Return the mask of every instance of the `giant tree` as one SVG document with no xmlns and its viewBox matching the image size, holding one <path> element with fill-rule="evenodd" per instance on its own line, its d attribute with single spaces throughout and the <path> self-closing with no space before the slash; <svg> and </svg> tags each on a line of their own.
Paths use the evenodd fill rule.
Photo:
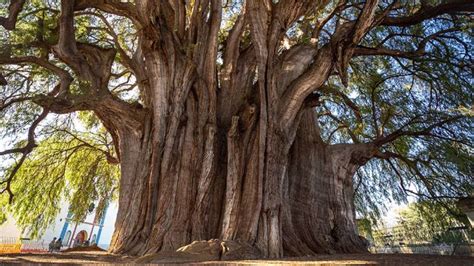
<svg viewBox="0 0 474 266">
<path fill-rule="evenodd" d="M 374 186 L 436 198 L 463 196 L 471 189 L 469 177 L 472 172 L 472 28 L 473 2 L 456 0 L 436 1 L 368 1 L 258 0 L 234 1 L 206 0 L 161 0 L 157 1 L 79 0 L 13 0 L 2 7 L 2 52 L 0 57 L 2 89 L 1 113 L 11 120 L 32 121 L 29 127 L 21 124 L 28 138 L 12 148 L 0 151 L 1 156 L 14 154 L 12 165 L 2 181 L 2 191 L 15 201 L 15 193 L 10 186 L 23 163 L 36 147 L 35 132 L 52 115 L 64 115 L 81 111 L 91 111 L 110 134 L 120 166 L 119 210 L 110 251 L 117 253 L 146 254 L 177 248 L 192 241 L 216 238 L 242 241 L 257 247 L 267 257 L 306 255 L 325 252 L 357 252 L 365 249 L 355 230 L 354 191 Z M 399 183 L 390 182 L 380 185 L 374 175 L 352 177 L 368 163 L 379 166 L 398 179 Z M 28 115 L 16 115 L 20 109 Z"/>
</svg>

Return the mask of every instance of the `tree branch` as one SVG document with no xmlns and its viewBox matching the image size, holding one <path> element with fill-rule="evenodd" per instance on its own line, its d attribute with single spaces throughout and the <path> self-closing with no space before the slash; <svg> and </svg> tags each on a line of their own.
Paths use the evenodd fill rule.
<svg viewBox="0 0 474 266">
<path fill-rule="evenodd" d="M 385 144 L 392 142 L 397 139 L 403 136 L 414 136 L 429 135 L 432 130 L 445 124 L 453 122 L 465 117 L 466 116 L 460 115 L 457 116 L 451 117 L 433 124 L 429 126 L 424 129 L 418 131 L 414 131 L 404 130 L 402 129 L 407 126 L 405 126 L 397 130 L 386 136 L 382 136 L 377 138 L 373 141 L 373 144 L 379 147 Z"/>
<path fill-rule="evenodd" d="M 49 113 L 48 109 L 44 108 L 42 112 L 35 120 L 30 127 L 28 131 L 27 144 L 20 148 L 9 149 L 4 151 L 0 151 L 0 156 L 9 154 L 18 153 L 23 153 L 19 161 L 11 171 L 9 176 L 4 181 L 0 182 L 0 184 L 6 184 L 6 187 L 0 193 L 8 192 L 9 196 L 9 202 L 11 203 L 13 199 L 13 194 L 10 187 L 13 180 L 16 174 L 22 165 L 29 153 L 31 153 L 33 149 L 37 146 L 35 142 L 35 131 L 40 122 L 46 118 Z"/>
<path fill-rule="evenodd" d="M 0 73 L 0 86 L 4 86 L 8 85 L 8 83 L 4 76 Z"/>
<path fill-rule="evenodd" d="M 143 70 L 139 64 L 136 61 L 129 57 L 127 53 L 120 43 L 119 38 L 117 34 L 114 30 L 112 26 L 108 21 L 106 17 L 102 14 L 97 12 L 89 12 L 85 11 L 80 13 L 82 14 L 80 15 L 90 15 L 98 17 L 105 24 L 107 28 L 106 31 L 109 33 L 113 40 L 116 49 L 120 55 L 120 61 L 123 66 L 127 68 L 131 71 L 139 78 L 142 74 Z"/>
<path fill-rule="evenodd" d="M 426 20 L 439 16 L 443 14 L 465 12 L 469 12 L 474 11 L 474 2 L 470 1 L 462 0 L 448 0 L 441 4 L 434 6 L 430 6 L 426 5 L 421 7 L 418 11 L 413 14 L 407 16 L 399 17 L 386 17 L 381 21 L 380 25 L 387 26 L 401 26 L 401 27 L 414 25 Z"/>
<path fill-rule="evenodd" d="M 323 107 L 326 109 L 326 113 L 325 114 L 329 116 L 332 119 L 337 122 L 340 126 L 337 128 L 332 132 L 331 133 L 328 139 L 329 142 L 332 137 L 332 135 L 338 131 L 340 129 L 346 129 L 349 135 L 354 143 L 360 143 L 360 141 L 358 138 L 350 128 L 347 122 L 344 121 L 340 119 L 336 116 L 331 113 L 329 109 L 325 106 Z"/>
<path fill-rule="evenodd" d="M 7 30 L 14 30 L 17 20 L 18 16 L 22 9 L 24 4 L 27 1 L 23 0 L 11 0 L 10 2 L 9 9 L 8 7 L 9 11 L 8 17 L 0 17 L 0 25 L 1 25 Z"/>
<path fill-rule="evenodd" d="M 114 156 L 108 151 L 98 148 L 84 140 L 80 138 L 80 137 L 66 129 L 61 129 L 58 131 L 61 131 L 69 135 L 86 146 L 92 149 L 94 149 L 104 154 L 108 162 L 112 164 L 117 164 L 119 163 L 119 159 Z"/>
<path fill-rule="evenodd" d="M 134 4 L 129 2 L 125 2 L 118 0 L 77 0 L 75 4 L 75 10 L 77 11 L 82 10 L 88 8 L 95 8 L 104 12 L 124 17 L 129 18 L 136 26 L 140 25 L 140 17 Z"/>
<path fill-rule="evenodd" d="M 321 32 L 324 26 L 339 12 L 344 8 L 347 2 L 347 0 L 339 0 L 339 1 L 335 8 L 328 15 L 328 16 L 321 21 L 316 24 L 312 32 L 311 36 L 312 40 L 310 41 L 314 44 L 317 44 L 318 39 Z"/>
<path fill-rule="evenodd" d="M 358 18 L 356 23 L 352 34 L 352 42 L 355 44 L 359 43 L 360 41 L 365 35 L 368 31 L 373 25 L 375 18 L 375 12 L 377 8 L 379 0 L 367 0 L 361 13 Z"/>
<path fill-rule="evenodd" d="M 78 61 L 81 61 L 79 53 L 77 48 L 75 35 L 74 22 L 74 8 L 75 0 L 61 0 L 61 11 L 59 19 L 59 37 L 58 44 L 54 47 L 56 52 L 60 55 L 62 59 L 72 66 L 77 66 L 74 68 L 81 69 L 78 66 Z"/>
<path fill-rule="evenodd" d="M 359 46 L 355 47 L 354 56 L 382 55 L 388 56 L 405 58 L 410 59 L 414 59 L 422 56 L 426 54 L 425 49 L 427 44 L 432 40 L 437 38 L 443 34 L 451 32 L 455 32 L 461 30 L 458 27 L 442 30 L 430 35 L 423 38 L 419 44 L 417 49 L 414 51 L 406 51 L 396 50 L 378 46 L 373 48 L 369 47 Z M 395 33 L 392 37 L 397 36 Z M 382 43 L 386 41 L 387 40 L 383 40 Z"/>
<path fill-rule="evenodd" d="M 44 108 L 42 112 L 35 120 L 30 127 L 28 131 L 27 144 L 24 146 L 20 148 L 9 149 L 4 151 L 0 151 L 0 156 L 3 155 L 15 153 L 28 153 L 32 151 L 32 149 L 36 147 L 35 138 L 35 136 L 34 136 L 36 128 L 41 121 L 49 114 L 49 109 Z"/>
<path fill-rule="evenodd" d="M 234 25 L 229 33 L 225 46 L 225 50 L 223 58 L 223 69 L 221 72 L 221 86 L 223 90 L 230 90 L 231 86 L 233 80 L 232 77 L 237 71 L 237 65 L 240 53 L 241 36 L 243 32 L 245 24 L 245 5 L 242 9 L 242 13 L 238 16 Z"/>
<path fill-rule="evenodd" d="M 0 103 L 0 111 L 2 111 L 6 109 L 13 104 L 30 100 L 33 98 L 31 97 L 19 97 L 9 100 L 10 101 L 2 100 Z"/>
<path fill-rule="evenodd" d="M 330 46 L 326 45 L 325 47 L 321 48 L 309 69 L 290 84 L 282 96 L 282 102 L 280 103 L 281 121 L 281 126 L 284 130 L 291 127 L 297 114 L 302 106 L 305 99 L 313 92 L 320 88 L 326 81 L 331 71 L 333 65 L 332 58 L 332 54 Z"/>
<path fill-rule="evenodd" d="M 341 98 L 346 105 L 352 110 L 355 116 L 358 123 L 362 123 L 362 118 L 361 111 L 359 107 L 356 103 L 351 100 L 348 96 L 336 88 L 332 86 L 328 85 L 323 85 L 319 90 L 323 93 L 327 93 L 332 94 L 337 97 Z"/>
<path fill-rule="evenodd" d="M 50 93 L 51 96 L 60 93 L 62 94 L 67 92 L 70 85 L 73 79 L 69 73 L 65 70 L 61 68 L 56 66 L 50 62 L 45 59 L 32 56 L 18 57 L 12 57 L 14 58 L 0 56 L 0 64 L 15 64 L 30 63 L 35 64 L 44 68 L 52 72 L 57 75 L 60 79 L 60 85 L 54 90 Z"/>
</svg>

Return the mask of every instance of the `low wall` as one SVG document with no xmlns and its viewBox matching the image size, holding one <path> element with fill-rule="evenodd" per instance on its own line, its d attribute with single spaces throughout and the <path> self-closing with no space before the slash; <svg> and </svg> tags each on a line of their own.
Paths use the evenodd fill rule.
<svg viewBox="0 0 474 266">
<path fill-rule="evenodd" d="M 23 253 L 36 253 L 47 252 L 49 244 L 48 244 L 43 241 L 25 240 L 27 241 L 22 241 L 21 246 L 21 248 L 20 252 Z"/>
<path fill-rule="evenodd" d="M 397 253 L 418 254 L 426 254 L 449 255 L 455 255 L 474 256 L 474 244 L 464 244 L 452 245 L 443 244 L 439 245 L 411 245 L 401 246 L 379 247 L 374 247 L 370 248 L 371 253 L 393 254 Z"/>
<path fill-rule="evenodd" d="M 21 244 L 4 244 L 0 243 L 0 254 L 16 253 L 20 253 L 21 251 Z"/>
<path fill-rule="evenodd" d="M 0 237 L 0 254 L 17 253 L 40 253 L 48 251 L 48 245 L 42 241 L 30 240 L 20 240 L 16 238 L 8 237 Z"/>
</svg>

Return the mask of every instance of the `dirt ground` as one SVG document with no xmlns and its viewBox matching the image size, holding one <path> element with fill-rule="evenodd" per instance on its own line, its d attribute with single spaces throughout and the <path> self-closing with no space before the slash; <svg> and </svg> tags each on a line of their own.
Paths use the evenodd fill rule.
<svg viewBox="0 0 474 266">
<path fill-rule="evenodd" d="M 337 255 L 322 255 L 314 257 L 292 258 L 277 260 L 260 260 L 238 261 L 210 261 L 195 263 L 199 264 L 228 265 L 332 265 L 364 265 L 368 264 L 387 265 L 446 265 L 450 266 L 461 265 L 465 265 L 474 266 L 474 257 L 450 256 L 403 254 L 339 254 Z M 0 265 L 19 264 L 41 264 L 45 265 L 58 264 L 133 264 L 136 258 L 113 255 L 102 252 L 74 252 L 51 254 L 0 254 Z"/>
</svg>

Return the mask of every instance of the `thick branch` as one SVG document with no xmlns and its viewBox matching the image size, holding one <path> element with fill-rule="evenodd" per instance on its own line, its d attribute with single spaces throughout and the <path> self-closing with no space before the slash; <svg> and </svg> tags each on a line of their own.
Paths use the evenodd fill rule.
<svg viewBox="0 0 474 266">
<path fill-rule="evenodd" d="M 375 17 L 375 12 L 377 8 L 378 4 L 378 0 L 367 0 L 363 10 L 362 11 L 357 20 L 352 37 L 352 42 L 355 44 L 359 43 L 360 41 L 365 35 L 368 31 L 373 25 Z"/>
<path fill-rule="evenodd" d="M 282 96 L 282 102 L 280 107 L 280 111 L 282 115 L 281 125 L 283 129 L 287 129 L 291 127 L 295 118 L 303 104 L 304 100 L 313 92 L 322 86 L 326 81 L 331 71 L 333 65 L 331 47 L 326 46 L 321 48 L 314 61 L 307 71 L 294 81 L 290 85 Z"/>
<path fill-rule="evenodd" d="M 138 65 L 136 61 L 129 57 L 129 56 L 126 51 L 122 46 L 119 40 L 119 37 L 112 26 L 107 19 L 102 13 L 97 12 L 93 12 L 83 11 L 85 12 L 81 12 L 81 15 L 90 15 L 98 17 L 105 25 L 107 28 L 106 32 L 107 31 L 110 35 L 112 38 L 116 49 L 120 55 L 120 63 L 127 68 L 135 74 L 135 76 L 140 76 L 142 71 L 141 66 Z"/>
<path fill-rule="evenodd" d="M 114 111 L 121 116 L 124 121 L 130 120 L 130 125 L 137 128 L 141 127 L 141 122 L 143 109 L 132 105 L 112 96 L 107 91 L 103 94 L 97 95 L 93 99 L 88 95 L 77 95 L 73 97 L 68 97 L 68 89 L 73 79 L 69 73 L 44 59 L 30 56 L 25 57 L 11 58 L 0 57 L 0 64 L 13 64 L 32 63 L 38 65 L 47 69 L 60 77 L 60 84 L 47 95 L 39 95 L 26 99 L 30 99 L 35 103 L 46 108 L 51 112 L 61 114 L 68 113 L 80 110 L 87 110 L 109 108 L 108 112 Z M 108 79 L 110 65 L 110 61 L 113 56 L 110 51 L 105 49 L 98 51 L 94 50 L 96 48 L 81 44 L 81 49 L 91 54 L 94 52 L 100 53 L 102 50 L 102 56 L 106 55 L 109 58 L 105 68 L 97 63 L 94 66 L 98 68 L 95 72 L 95 75 L 99 75 L 102 78 Z M 101 73 L 100 69 L 106 69 Z M 107 89 L 104 83 L 104 89 Z M 103 88 L 94 88 L 98 90 Z"/>
<path fill-rule="evenodd" d="M 6 86 L 8 83 L 4 76 L 0 73 L 0 86 Z"/>
<path fill-rule="evenodd" d="M 0 25 L 1 25 L 7 30 L 14 30 L 17 21 L 18 15 L 21 11 L 25 2 L 27 2 L 24 0 L 11 0 L 9 7 L 9 12 L 8 17 L 0 17 Z"/>
<path fill-rule="evenodd" d="M 75 0 L 61 0 L 61 14 L 59 20 L 59 37 L 58 44 L 53 47 L 53 49 L 60 59 L 70 66 L 82 79 L 90 82 L 95 85 L 97 90 L 104 89 L 107 84 L 111 72 L 110 68 L 114 59 L 116 53 L 115 49 L 107 49 L 95 45 L 82 43 L 77 43 L 75 38 L 74 17 L 74 4 Z"/>
<path fill-rule="evenodd" d="M 354 52 L 354 56 L 371 56 L 375 55 L 386 56 L 398 57 L 402 58 L 413 59 L 421 56 L 424 53 L 420 50 L 414 51 L 404 51 L 385 48 L 381 47 L 375 48 L 361 46 L 357 46 L 359 47 L 356 47 Z"/>
<path fill-rule="evenodd" d="M 78 59 L 75 57 L 79 57 L 77 48 L 76 44 L 74 24 L 74 6 L 75 0 L 61 0 L 61 13 L 59 19 L 59 38 L 57 47 L 56 51 L 64 58 L 69 59 L 66 61 L 73 61 L 71 62 L 65 62 L 69 64 L 77 63 Z"/>
<path fill-rule="evenodd" d="M 117 0 L 77 0 L 75 6 L 75 10 L 79 11 L 88 8 L 94 8 L 98 9 L 107 13 L 114 14 L 120 16 L 129 18 L 134 24 L 139 25 L 140 23 L 140 18 L 138 14 L 137 10 L 134 4 Z"/>
<path fill-rule="evenodd" d="M 243 32 L 245 24 L 245 7 L 243 7 L 242 12 L 238 17 L 226 41 L 224 56 L 224 60 L 223 69 L 221 72 L 221 86 L 223 90 L 229 90 L 231 86 L 232 82 L 232 77 L 237 71 L 237 63 L 239 58 L 240 52 L 241 36 Z"/>
<path fill-rule="evenodd" d="M 256 55 L 259 65 L 261 66 L 266 64 L 268 54 L 267 39 L 268 27 L 268 23 L 271 12 L 272 3 L 268 1 L 258 0 L 252 0 L 248 2 L 249 8 L 249 12 L 250 26 L 254 45 L 256 49 Z M 264 75 L 264 72 L 259 75 L 259 76 Z M 265 70 L 264 68 L 260 70 Z"/>
<path fill-rule="evenodd" d="M 348 74 L 347 70 L 351 59 L 353 55 L 355 46 L 360 42 L 370 29 L 375 26 L 375 12 L 378 6 L 378 0 L 367 0 L 363 8 L 356 21 L 351 21 L 344 23 L 337 27 L 337 28 L 331 39 L 331 44 L 335 59 L 335 66 L 342 83 L 346 86 L 348 85 Z"/>
</svg>

